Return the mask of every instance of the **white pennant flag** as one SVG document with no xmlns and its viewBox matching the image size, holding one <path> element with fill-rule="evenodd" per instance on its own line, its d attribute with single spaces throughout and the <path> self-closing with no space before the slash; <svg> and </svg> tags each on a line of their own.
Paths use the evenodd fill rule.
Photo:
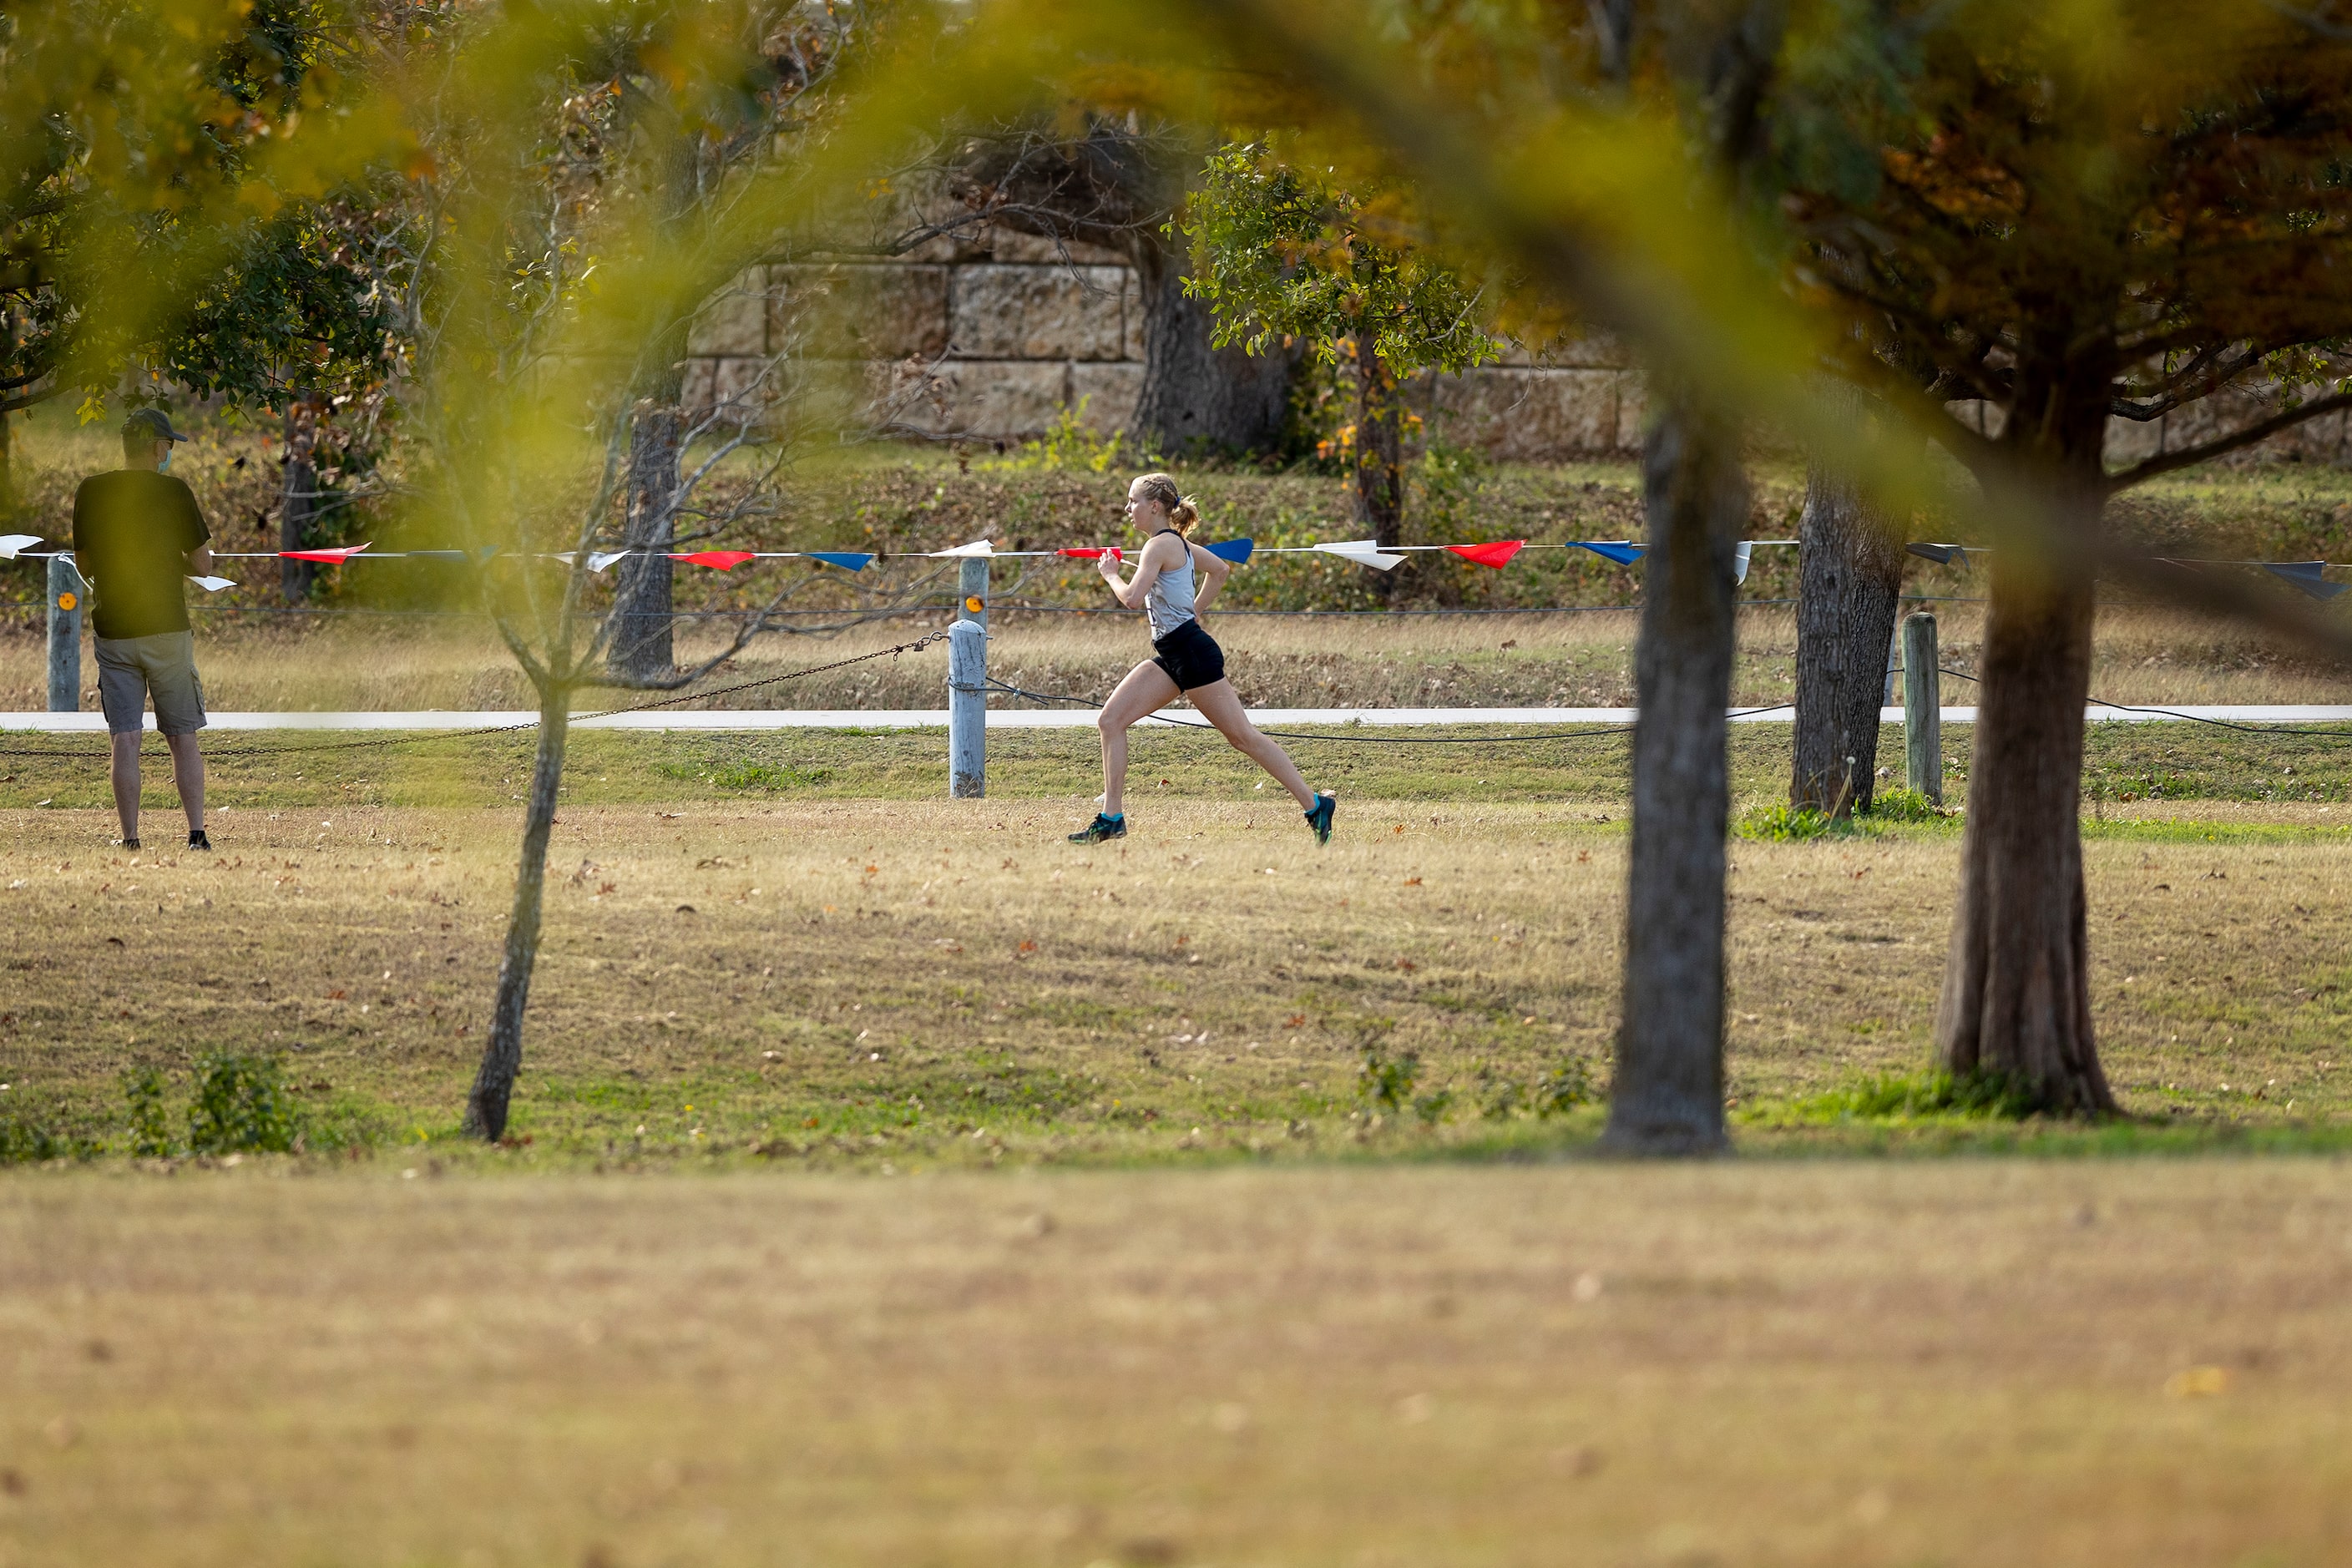
<svg viewBox="0 0 2352 1568">
<path fill-rule="evenodd" d="M 1751 542 L 1742 541 L 1737 546 L 1735 555 L 1735 584 L 1743 584 L 1749 569 L 1751 552 Z"/>
<path fill-rule="evenodd" d="M 931 558 L 989 558 L 994 554 L 991 542 L 986 539 L 980 539 L 954 548 L 929 552 Z"/>
<path fill-rule="evenodd" d="M 0 560 L 14 560 L 23 549 L 41 542 L 40 536 L 11 533 L 0 536 Z"/>
<path fill-rule="evenodd" d="M 1383 552 L 1380 550 L 1376 540 L 1367 539 L 1359 541 L 1320 543 L 1312 547 L 1318 552 L 1334 554 L 1375 570 L 1389 571 L 1402 563 L 1405 559 L 1404 555 Z"/>
<path fill-rule="evenodd" d="M 234 581 L 216 575 L 192 576 L 190 580 L 209 591 L 215 593 L 236 585 Z"/>
<path fill-rule="evenodd" d="M 588 559 L 592 573 L 601 574 L 616 562 L 625 557 L 630 552 L 624 550 L 609 552 L 592 552 Z"/>
</svg>

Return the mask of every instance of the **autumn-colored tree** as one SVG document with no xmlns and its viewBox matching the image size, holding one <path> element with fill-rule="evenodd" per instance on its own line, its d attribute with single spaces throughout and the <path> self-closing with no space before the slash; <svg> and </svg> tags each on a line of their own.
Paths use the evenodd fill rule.
<svg viewBox="0 0 2352 1568">
<path fill-rule="evenodd" d="M 1861 37 L 1873 69 L 1790 84 L 1796 106 L 1832 91 L 1857 156 L 1817 160 L 1790 182 L 1809 283 L 1852 315 L 1861 344 L 1892 344 L 1893 355 L 1853 354 L 1848 373 L 1920 410 L 1937 438 L 1973 470 L 1995 506 L 2027 496 L 2048 526 L 2010 533 L 1997 553 L 1970 777 L 1962 888 L 1936 1026 L 1947 1066 L 2011 1075 L 2053 1110 L 2097 1113 L 2115 1107 L 2095 1046 L 2078 805 L 2097 563 L 2108 540 L 2107 501 L 2132 484 L 2231 452 L 2352 399 L 2326 391 L 2324 353 L 2352 330 L 2352 189 L 2344 157 L 2352 131 L 2352 40 L 2285 7 L 2170 1 L 2109 15 L 2091 39 L 2065 14 L 2020 0 L 1970 0 L 1970 4 L 1901 6 Z M 2271 401 L 2272 409 L 2116 469 L 2105 458 L 2111 430 L 2172 416 L 2205 397 L 2242 388 Z M 1889 357 L 1933 368 L 1927 397 L 1888 368 Z M 1923 405 L 1960 399 L 1966 416 L 1940 418 Z"/>
<path fill-rule="evenodd" d="M 353 18 L 315 0 L 195 0 L 172 6 L 49 0 L 0 11 L 0 506 L 10 493 L 8 415 L 68 393 L 100 402 L 127 382 L 135 394 L 173 392 L 272 406 L 295 377 L 332 393 L 381 372 L 385 322 L 352 257 L 308 196 L 311 149 L 332 160 L 339 137 L 331 112 L 352 87 L 341 67 Z M 308 138 L 298 133 L 306 111 L 315 121 Z"/>
<path fill-rule="evenodd" d="M 1294 166 L 1273 143 L 1261 142 L 1225 147 L 1211 156 L 1181 220 L 1194 258 L 1185 291 L 1207 300 L 1215 314 L 1217 346 L 1239 343 L 1256 355 L 1295 338 L 1328 362 L 1346 366 L 1355 385 L 1355 419 L 1343 432 L 1357 520 L 1382 544 L 1401 542 L 1404 500 L 1402 383 L 1419 370 L 1457 372 L 1498 357 L 1499 344 L 1486 331 L 1478 289 L 1415 239 L 1406 220 L 1410 194 L 1373 180 L 1344 181 L 1332 171 Z"/>
</svg>

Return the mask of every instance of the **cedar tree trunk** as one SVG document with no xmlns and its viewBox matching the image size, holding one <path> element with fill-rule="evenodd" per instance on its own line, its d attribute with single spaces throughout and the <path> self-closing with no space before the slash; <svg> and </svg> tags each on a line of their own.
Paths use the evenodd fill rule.
<svg viewBox="0 0 2352 1568">
<path fill-rule="evenodd" d="M 673 563 L 667 554 L 675 542 L 675 508 L 680 483 L 680 450 L 685 417 L 679 405 L 683 393 L 682 367 L 674 363 L 635 409 L 631 427 L 626 493 L 627 526 L 625 543 L 632 552 L 619 563 L 614 605 L 615 628 L 608 659 L 615 674 L 632 680 L 656 680 L 670 674 L 673 665 Z"/>
<path fill-rule="evenodd" d="M 1867 807 L 1872 798 L 1888 651 L 1898 608 L 1904 556 L 1901 542 L 1868 512 L 1852 484 L 1816 467 L 1810 470 L 1801 528 L 1801 574 L 1797 624 L 1794 758 L 1789 804 L 1838 816 Z"/>
<path fill-rule="evenodd" d="M 1206 301 L 1185 295 L 1180 261 L 1150 235 L 1142 235 L 1130 247 L 1143 311 L 1144 373 L 1131 428 L 1149 447 L 1170 455 L 1263 455 L 1278 451 L 1284 439 L 1291 374 L 1299 356 L 1297 348 L 1279 348 L 1255 357 L 1235 345 L 1220 350 L 1212 346 L 1213 314 Z"/>
<path fill-rule="evenodd" d="M 560 786 L 568 739 L 569 686 L 549 685 L 540 689 L 540 731 L 517 879 L 488 1037 L 477 1078 L 468 1097 L 463 1125 L 466 1133 L 495 1142 L 504 1137 L 510 1099 L 521 1063 L 522 1026 L 540 941 L 548 845 L 558 807 Z"/>
<path fill-rule="evenodd" d="M 1749 503 L 1735 426 L 1682 399 L 1669 404 L 1648 438 L 1645 479 L 1649 547 L 1636 667 L 1639 713 L 1633 744 L 1633 816 L 1622 1006 L 1606 1147 L 1625 1153 L 1676 1155 L 1714 1152 L 1724 1147 L 1723 1062 L 1725 879 L 1728 800 L 1727 717 L 1735 646 L 1735 548 L 1748 523 Z"/>
<path fill-rule="evenodd" d="M 310 548 L 318 543 L 313 529 L 318 510 L 316 450 L 320 405 L 315 393 L 298 392 L 287 405 L 284 418 L 285 458 L 283 469 L 279 534 L 281 552 Z M 309 601 L 313 590 L 317 573 L 315 563 L 281 559 L 281 594 L 285 604 L 299 605 Z"/>
<path fill-rule="evenodd" d="M 2036 558 L 2011 549 L 1997 554 L 1979 669 L 1979 706 L 1971 761 L 1959 897 L 1935 1027 L 1940 1059 L 1953 1073 L 1992 1071 L 2009 1075 L 2052 1111 L 2102 1114 L 2116 1108 L 2097 1058 L 2089 1002 L 2086 911 L 2079 823 L 2080 784 L 2095 606 L 2095 583 L 2078 560 L 2062 549 Z M 2102 459 L 2107 376 L 2085 375 L 2090 391 L 2070 397 L 2060 381 L 2043 396 L 2026 385 L 2028 366 L 2021 366 L 2019 408 L 2060 405 L 2060 427 L 2039 437 L 2068 518 L 2079 529 L 2097 528 L 2104 501 Z"/>
</svg>

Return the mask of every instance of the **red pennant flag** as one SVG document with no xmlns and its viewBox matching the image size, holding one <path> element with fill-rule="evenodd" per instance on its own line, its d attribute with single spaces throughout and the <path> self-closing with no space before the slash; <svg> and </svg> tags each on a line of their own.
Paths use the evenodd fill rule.
<svg viewBox="0 0 2352 1568">
<path fill-rule="evenodd" d="M 1075 547 L 1057 550 L 1056 553 L 1064 557 L 1092 560 L 1108 555 L 1115 561 L 1122 561 L 1124 556 L 1118 547 Z"/>
<path fill-rule="evenodd" d="M 1507 564 L 1525 545 L 1526 541 L 1513 540 L 1465 545 L 1458 544 L 1446 546 L 1450 552 L 1478 564 L 1498 569 Z"/>
<path fill-rule="evenodd" d="M 280 558 L 319 563 L 340 564 L 368 548 L 367 543 L 358 545 L 278 552 Z"/>
<path fill-rule="evenodd" d="M 757 558 L 754 552 L 740 551 L 707 551 L 688 553 L 669 553 L 670 559 L 723 571 L 730 571 L 735 567 Z"/>
</svg>

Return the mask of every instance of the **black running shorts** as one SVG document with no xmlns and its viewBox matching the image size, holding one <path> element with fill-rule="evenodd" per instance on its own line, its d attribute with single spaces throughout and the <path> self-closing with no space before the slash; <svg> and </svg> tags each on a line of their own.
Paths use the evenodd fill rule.
<svg viewBox="0 0 2352 1568">
<path fill-rule="evenodd" d="M 1153 662 L 1168 674 L 1181 692 L 1211 685 L 1226 678 L 1223 651 L 1196 620 L 1189 620 L 1153 642 L 1155 652 Z"/>
</svg>

